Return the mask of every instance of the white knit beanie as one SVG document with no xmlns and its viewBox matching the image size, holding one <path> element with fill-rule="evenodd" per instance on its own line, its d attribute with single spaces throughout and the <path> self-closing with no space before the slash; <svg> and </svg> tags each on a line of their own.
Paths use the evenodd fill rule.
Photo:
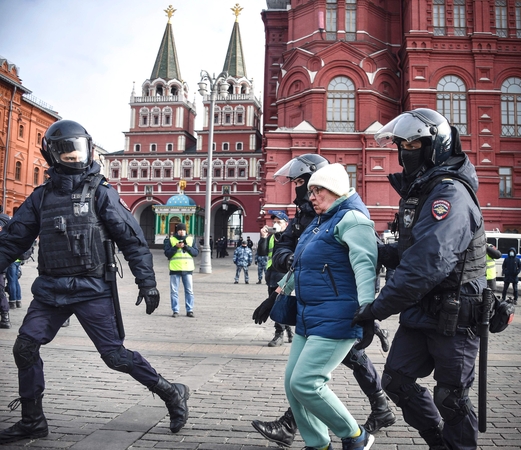
<svg viewBox="0 0 521 450">
<path fill-rule="evenodd" d="M 338 163 L 334 163 L 323 167 L 316 171 L 310 178 L 308 185 L 308 189 L 312 186 L 320 186 L 325 188 L 339 196 L 343 196 L 348 194 L 350 187 L 349 178 L 344 166 Z"/>
</svg>

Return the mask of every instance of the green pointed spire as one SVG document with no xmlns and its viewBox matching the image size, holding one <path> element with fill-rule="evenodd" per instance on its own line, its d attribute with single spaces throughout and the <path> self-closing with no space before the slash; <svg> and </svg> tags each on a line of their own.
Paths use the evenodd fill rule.
<svg viewBox="0 0 521 450">
<path fill-rule="evenodd" d="M 237 3 L 234 8 L 231 8 L 235 15 L 236 19 L 231 36 L 225 61 L 223 71 L 227 71 L 230 76 L 238 78 L 245 77 L 247 78 L 245 62 L 242 48 L 242 44 L 238 20 L 238 16 L 243 8 L 239 7 Z"/>
<path fill-rule="evenodd" d="M 172 27 L 170 21 L 175 9 L 170 5 L 166 12 L 168 17 L 168 21 L 156 59 L 152 73 L 150 77 L 151 80 L 159 78 L 166 80 L 176 79 L 182 81 L 180 70 L 173 34 Z"/>
</svg>

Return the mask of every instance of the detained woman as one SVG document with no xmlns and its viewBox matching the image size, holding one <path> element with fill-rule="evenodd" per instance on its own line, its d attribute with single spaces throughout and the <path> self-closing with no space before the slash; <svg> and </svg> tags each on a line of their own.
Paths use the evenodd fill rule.
<svg viewBox="0 0 521 450">
<path fill-rule="evenodd" d="M 286 278 L 281 281 L 282 290 L 288 294 L 294 289 L 297 297 L 297 315 L 296 332 L 291 348 L 285 375 L 285 391 L 307 450 L 332 450 L 328 428 L 342 440 L 342 450 L 369 449 L 374 441 L 374 437 L 358 424 L 345 406 L 328 386 L 332 371 L 341 363 L 358 338 L 362 338 L 362 330 L 360 326 L 351 327 L 351 321 L 358 306 L 374 301 L 377 252 L 374 224 L 369 217 L 369 212 L 354 188 L 349 186 L 349 179 L 344 167 L 339 164 L 331 164 L 320 169 L 313 174 L 308 183 L 309 197 L 317 216 L 302 235 L 295 251 L 293 266 Z"/>
</svg>

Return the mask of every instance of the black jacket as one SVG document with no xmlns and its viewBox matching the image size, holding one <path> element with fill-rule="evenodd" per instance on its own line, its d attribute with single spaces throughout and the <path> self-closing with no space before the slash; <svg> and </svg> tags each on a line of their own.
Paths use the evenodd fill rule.
<svg viewBox="0 0 521 450">
<path fill-rule="evenodd" d="M 413 226 L 411 234 L 412 243 L 401 256 L 398 250 L 398 242 L 379 247 L 379 261 L 387 267 L 396 268 L 393 276 L 382 289 L 372 306 L 372 310 L 376 317 L 381 320 L 401 312 L 400 320 L 402 324 L 415 328 L 436 328 L 437 319 L 423 311 L 419 302 L 451 275 L 458 265 L 475 235 L 484 226 L 481 211 L 464 185 L 457 181 L 450 181 L 451 177 L 463 179 L 477 192 L 478 181 L 475 169 L 465 155 L 454 158 L 453 163 L 433 168 L 409 185 L 405 184 L 401 173 L 390 175 L 391 184 L 403 198 L 407 198 L 407 193 L 419 184 L 428 182 L 435 177 L 442 175 L 447 176 L 447 181 L 438 183 L 427 195 L 419 216 Z M 486 286 L 485 267 L 485 248 L 483 248 L 482 276 L 461 286 L 461 296 L 479 295 Z M 439 215 L 439 204 L 445 205 L 447 215 Z"/>
<path fill-rule="evenodd" d="M 140 287 L 156 287 L 156 282 L 153 267 L 153 259 L 140 226 L 121 200 L 115 189 L 105 182 L 99 185 L 96 191 L 96 204 L 97 212 L 111 239 L 115 242 L 127 261 L 136 283 Z M 47 171 L 50 179 L 47 183 L 36 188 L 18 209 L 9 223 L 0 233 L 0 272 L 4 269 L 20 255 L 30 248 L 39 235 L 40 227 L 40 208 L 42 197 L 48 183 L 54 191 L 63 196 L 64 201 L 70 201 L 70 195 L 78 186 L 82 184 L 87 176 L 99 173 L 101 167 L 94 161 L 89 170 L 80 175 L 66 175 L 58 173 L 52 168 Z M 60 305 L 97 299 L 103 296 L 110 296 L 110 287 L 103 278 L 89 277 L 55 277 L 40 275 L 33 282 L 32 291 L 35 299 L 53 305 Z"/>
</svg>

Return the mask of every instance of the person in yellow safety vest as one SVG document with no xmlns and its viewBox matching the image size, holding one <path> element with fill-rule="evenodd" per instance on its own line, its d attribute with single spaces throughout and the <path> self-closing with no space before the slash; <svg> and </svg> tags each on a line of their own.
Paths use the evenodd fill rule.
<svg viewBox="0 0 521 450">
<path fill-rule="evenodd" d="M 487 286 L 494 291 L 496 290 L 496 265 L 495 260 L 501 258 L 502 254 L 496 247 L 491 244 L 487 244 L 486 255 L 486 272 Z"/>
<path fill-rule="evenodd" d="M 279 281 L 283 278 L 284 274 L 275 270 L 272 264 L 272 259 L 275 247 L 282 234 L 286 229 L 288 225 L 289 219 L 287 215 L 284 211 L 276 210 L 271 210 L 267 212 L 271 215 L 272 225 L 271 229 L 267 225 L 260 229 L 260 239 L 258 243 L 257 251 L 259 255 L 264 255 L 268 256 L 268 260 L 266 274 L 266 283 L 268 286 L 268 295 L 270 295 L 277 289 Z M 268 344 L 269 347 L 281 346 L 284 342 L 284 330 L 287 334 L 288 342 L 291 343 L 293 338 L 293 332 L 290 326 L 274 322 L 275 332 L 273 339 Z"/>
<path fill-rule="evenodd" d="M 195 266 L 193 258 L 197 256 L 199 252 L 197 248 L 193 245 L 194 241 L 193 236 L 188 236 L 185 223 L 178 223 L 176 226 L 176 233 L 172 236 L 164 240 L 164 254 L 169 259 L 170 279 L 170 292 L 172 313 L 172 317 L 177 318 L 179 315 L 179 286 L 181 279 L 183 283 L 185 296 L 186 317 L 194 318 L 194 312 L 193 273 Z"/>
</svg>

